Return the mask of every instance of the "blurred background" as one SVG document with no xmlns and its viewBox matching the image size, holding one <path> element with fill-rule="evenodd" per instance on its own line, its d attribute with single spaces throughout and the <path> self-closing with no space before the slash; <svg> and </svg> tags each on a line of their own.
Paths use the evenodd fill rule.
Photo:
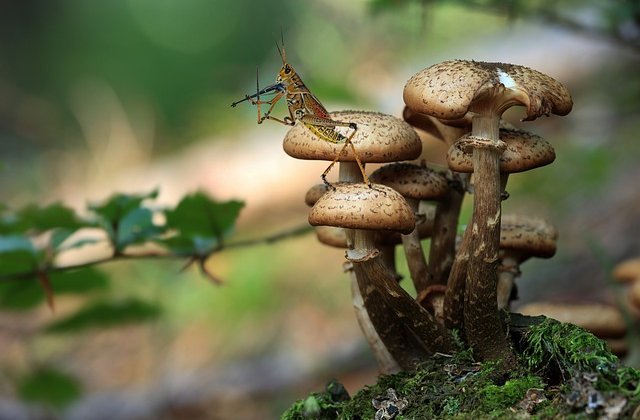
<svg viewBox="0 0 640 420">
<path fill-rule="evenodd" d="M 403 84 L 411 75 L 429 65 L 452 58 L 507 62 L 531 67 L 562 81 L 574 95 L 572 114 L 521 123 L 518 109 L 505 114 L 509 122 L 547 138 L 557 150 L 554 165 L 511 177 L 505 212 L 522 212 L 551 220 L 560 230 L 559 252 L 552 260 L 526 262 L 519 284 L 520 304 L 536 300 L 614 303 L 617 290 L 610 282 L 611 267 L 620 260 L 640 255 L 640 137 L 640 6 L 638 1 L 549 1 L 319 0 L 314 2 L 225 0 L 8 1 L 0 1 L 0 204 L 10 208 L 61 201 L 79 210 L 114 193 L 161 190 L 157 205 L 173 205 L 185 194 L 200 189 L 219 199 L 238 199 L 247 202 L 230 242 L 274 234 L 306 225 L 305 191 L 318 181 L 326 163 L 293 160 L 280 149 L 286 127 L 272 122 L 256 125 L 256 109 L 246 103 L 231 109 L 230 103 L 254 91 L 257 66 L 262 86 L 272 82 L 281 63 L 274 43 L 283 35 L 288 60 L 329 110 L 365 109 L 401 116 Z M 42 327 L 80 306 L 86 297 L 58 296 L 54 314 L 43 304 L 26 311 L 0 310 L 0 418 L 169 418 L 254 419 L 275 418 L 294 401 L 336 377 L 352 392 L 376 380 L 375 367 L 352 313 L 348 278 L 342 271 L 343 251 L 323 247 L 309 234 L 271 244 L 233 249 L 216 255 L 207 264 L 225 283 L 216 288 L 195 270 L 181 273 L 177 262 L 115 262 L 98 268 L 110 278 L 109 286 L 93 293 L 118 298 L 140 298 L 160 303 L 163 314 L 151 322 L 66 334 L 44 333 Z M 429 160 L 441 165 L 443 148 L 434 144 Z M 25 392 L 27 377 L 35 378 L 35 391 Z M 286 115 L 283 103 L 274 114 Z"/>
</svg>

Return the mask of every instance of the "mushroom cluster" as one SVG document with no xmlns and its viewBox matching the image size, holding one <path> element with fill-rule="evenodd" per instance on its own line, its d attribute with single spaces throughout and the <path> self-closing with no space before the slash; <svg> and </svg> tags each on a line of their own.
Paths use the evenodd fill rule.
<svg viewBox="0 0 640 420">
<path fill-rule="evenodd" d="M 453 330 L 457 329 L 479 359 L 515 361 L 499 311 L 508 308 L 522 263 L 530 257 L 548 258 L 555 253 L 557 233 L 551 225 L 539 219 L 522 216 L 501 216 L 501 202 L 509 196 L 505 191 L 508 174 L 528 170 L 551 163 L 555 158 L 553 147 L 538 136 L 510 127 L 501 121 L 502 112 L 513 106 L 525 106 L 525 121 L 551 114 L 566 115 L 573 104 L 567 89 L 557 81 L 534 70 L 516 65 L 457 60 L 436 64 L 412 76 L 404 88 L 404 120 L 379 113 L 348 111 L 330 114 L 337 119 L 356 123 L 359 129 L 351 140 L 362 163 L 385 163 L 370 175 L 371 185 L 366 184 L 350 150 L 345 150 L 339 157 L 339 180 L 331 187 L 322 185 L 311 187 L 304 200 L 311 208 L 309 219 L 322 243 L 345 248 L 348 269 L 352 275 L 353 303 L 359 323 L 384 373 L 413 369 L 436 352 L 449 353 L 456 349 Z M 334 160 L 341 146 L 321 140 L 300 122 L 287 133 L 284 143 L 286 153 L 300 159 Z M 449 163 L 447 169 L 436 169 L 426 166 L 421 155 L 422 144 L 417 132 L 444 141 L 450 151 L 439 160 Z M 402 245 L 417 296 L 412 296 L 401 287 L 395 267 L 395 244 Z M 461 238 L 457 237 L 460 212 L 464 196 L 473 193 L 473 215 Z M 421 240 L 430 236 L 428 257 L 423 249 Z"/>
</svg>

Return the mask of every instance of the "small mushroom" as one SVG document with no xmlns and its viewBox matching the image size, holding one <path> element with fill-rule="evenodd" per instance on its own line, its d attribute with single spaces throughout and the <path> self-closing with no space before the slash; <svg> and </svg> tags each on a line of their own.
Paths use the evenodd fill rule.
<svg viewBox="0 0 640 420">
<path fill-rule="evenodd" d="M 542 115 L 556 114 L 564 115 L 571 111 L 572 101 L 566 88 L 554 79 L 534 70 L 521 66 L 502 63 L 491 63 L 457 60 L 440 63 L 419 72 L 410 78 L 404 89 L 404 102 L 412 111 L 430 115 L 443 120 L 459 120 L 471 115 L 472 129 L 467 143 L 473 150 L 473 161 L 475 184 L 473 216 L 465 234 L 472 238 L 463 242 L 460 259 L 453 263 L 465 267 L 456 271 L 466 273 L 466 285 L 456 284 L 453 293 L 460 293 L 464 285 L 464 300 L 458 296 L 450 301 L 458 303 L 464 301 L 463 316 L 456 321 L 458 329 L 463 327 L 467 338 L 476 355 L 483 360 L 507 359 L 509 364 L 516 359 L 509 346 L 496 304 L 497 268 L 499 249 L 501 202 L 499 159 L 506 146 L 499 138 L 499 127 L 501 115 L 510 107 L 517 105 L 526 107 L 525 120 L 532 120 Z"/>
<path fill-rule="evenodd" d="M 556 253 L 557 229 L 544 220 L 522 215 L 504 215 L 501 224 L 500 251 L 500 264 L 498 268 L 497 303 L 499 309 L 508 309 L 515 278 L 520 275 L 520 265 L 530 257 L 549 258 Z"/>
<path fill-rule="evenodd" d="M 458 222 L 464 196 L 470 180 L 470 174 L 464 173 L 455 173 L 448 169 L 445 175 L 449 184 L 446 195 L 438 201 L 436 208 L 436 215 L 434 225 L 434 232 L 429 249 L 427 280 L 427 286 L 447 284 L 447 280 L 455 257 L 455 244 Z M 446 152 L 455 141 L 471 130 L 471 120 L 469 119 L 466 125 L 453 126 L 447 121 L 443 121 L 431 116 L 415 112 L 405 106 L 403 113 L 403 119 L 416 128 L 423 142 L 423 152 L 420 158 L 421 161 L 430 161 L 446 165 Z M 446 146 L 441 146 L 443 150 L 443 157 L 434 159 L 431 155 L 427 155 L 434 147 L 427 146 L 436 142 L 444 142 Z"/>
<path fill-rule="evenodd" d="M 393 358 L 401 368 L 410 370 L 415 368 L 424 359 L 437 351 L 449 351 L 453 349 L 453 343 L 449 333 L 437 323 L 433 317 L 399 286 L 390 270 L 382 263 L 375 241 L 376 231 L 396 231 L 402 233 L 412 232 L 415 225 L 414 213 L 401 195 L 391 188 L 374 183 L 371 188 L 364 184 L 339 183 L 318 200 L 310 212 L 309 221 L 311 225 L 328 225 L 355 230 L 353 245 L 346 253 L 347 259 L 353 263 L 353 268 L 366 311 L 380 339 Z"/>
<path fill-rule="evenodd" d="M 418 214 L 420 201 L 435 200 L 443 198 L 448 190 L 448 184 L 446 178 L 442 175 L 429 168 L 408 163 L 393 163 L 379 168 L 371 174 L 371 180 L 390 187 L 399 192 L 406 200 L 414 213 Z M 427 265 L 420 239 L 419 229 L 417 225 L 411 233 L 402 235 L 402 240 L 411 277 L 413 281 L 418 295 L 427 288 Z"/>
<path fill-rule="evenodd" d="M 499 166 L 501 177 L 501 193 L 503 197 L 508 196 L 505 191 L 509 174 L 526 171 L 550 164 L 555 160 L 555 152 L 553 146 L 539 136 L 522 130 L 501 128 L 499 132 L 500 140 L 504 142 L 506 147 L 499 159 Z M 447 154 L 447 160 L 450 169 L 456 172 L 469 173 L 473 172 L 472 155 L 469 150 L 465 150 L 467 138 L 463 137 L 452 145 Z"/>
</svg>

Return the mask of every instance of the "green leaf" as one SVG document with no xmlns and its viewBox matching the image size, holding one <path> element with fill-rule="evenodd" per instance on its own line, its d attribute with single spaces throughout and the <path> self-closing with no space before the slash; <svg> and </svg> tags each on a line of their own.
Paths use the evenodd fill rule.
<svg viewBox="0 0 640 420">
<path fill-rule="evenodd" d="M 33 230 L 41 232 L 58 228 L 63 228 L 69 230 L 74 231 L 82 227 L 87 226 L 87 223 L 80 220 L 73 210 L 59 203 L 54 203 L 45 207 L 39 207 L 36 205 L 28 205 L 19 211 L 18 216 L 21 225 L 23 225 L 24 231 L 29 230 Z"/>
<path fill-rule="evenodd" d="M 151 210 L 144 208 L 136 208 L 128 213 L 121 219 L 117 229 L 117 239 L 116 248 L 120 251 L 130 245 L 142 243 L 155 239 L 164 231 L 163 227 L 155 225 L 152 220 L 153 214 Z"/>
<path fill-rule="evenodd" d="M 99 225 L 105 229 L 113 245 L 118 249 L 118 233 L 119 225 L 124 218 L 131 212 L 140 208 L 143 201 L 149 199 L 153 199 L 157 197 L 159 191 L 155 190 L 145 194 L 134 194 L 130 195 L 124 194 L 116 194 L 109 198 L 105 203 L 89 206 L 90 209 L 99 216 Z"/>
<path fill-rule="evenodd" d="M 42 367 L 21 380 L 18 386 L 18 393 L 21 399 L 27 401 L 44 403 L 51 406 L 60 408 L 65 406 L 77 399 L 81 396 L 81 386 L 75 378 L 51 367 Z"/>
<path fill-rule="evenodd" d="M 157 305 L 139 300 L 135 299 L 129 299 L 119 302 L 95 302 L 81 309 L 75 313 L 58 321 L 54 322 L 47 327 L 46 331 L 54 333 L 67 333 L 88 330 L 94 328 L 100 329 L 134 323 L 149 321 L 157 318 L 161 312 L 161 308 Z"/>
<path fill-rule="evenodd" d="M 21 311 L 33 309 L 42 303 L 45 298 L 45 294 L 37 280 L 36 276 L 30 279 L 8 280 L 0 281 L 0 308 L 7 310 Z M 98 290 L 104 290 L 108 288 L 108 279 L 106 275 L 100 271 L 94 268 L 83 268 L 78 270 L 50 273 L 49 277 L 53 290 L 55 294 L 79 294 L 86 293 Z"/>
<path fill-rule="evenodd" d="M 38 267 L 38 259 L 40 255 L 35 249 L 32 243 L 27 237 L 19 235 L 11 235 L 9 236 L 0 236 L 0 275 L 4 276 L 32 272 Z"/>
<path fill-rule="evenodd" d="M 175 209 L 166 211 L 167 223 L 168 228 L 176 231 L 175 235 L 164 242 L 172 251 L 179 254 L 205 256 L 214 250 L 233 227 L 244 203 L 237 201 L 218 202 L 210 198 L 202 192 L 197 192 L 182 199 Z"/>
<path fill-rule="evenodd" d="M 108 289 L 109 283 L 108 277 L 101 271 L 91 267 L 74 270 L 54 272 L 49 275 L 53 289 L 56 294 L 80 294 L 95 291 Z"/>
<path fill-rule="evenodd" d="M 0 282 L 0 308 L 7 310 L 19 311 L 30 310 L 41 304 L 44 301 L 45 295 L 35 276 L 31 279 L 9 280 Z"/>
<path fill-rule="evenodd" d="M 143 201 L 149 199 L 155 199 L 159 193 L 157 189 L 145 194 L 116 194 L 110 197 L 107 201 L 102 204 L 94 204 L 89 206 L 90 209 L 109 222 L 113 222 L 118 221 L 131 211 L 140 207 Z"/>
</svg>

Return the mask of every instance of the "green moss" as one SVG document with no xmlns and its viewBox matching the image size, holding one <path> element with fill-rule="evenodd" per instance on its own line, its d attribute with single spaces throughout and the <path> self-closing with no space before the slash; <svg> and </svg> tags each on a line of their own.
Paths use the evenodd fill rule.
<svg viewBox="0 0 640 420">
<path fill-rule="evenodd" d="M 621 416 L 629 416 L 640 403 L 640 371 L 619 366 L 616 356 L 611 354 L 605 343 L 579 327 L 547 319 L 532 326 L 514 339 L 520 355 L 520 366 L 503 366 L 500 362 L 480 363 L 475 362 L 470 351 L 461 351 L 452 356 L 437 355 L 428 360 L 416 372 L 405 372 L 379 377 L 378 382 L 361 390 L 350 399 L 338 400 L 330 389 L 297 402 L 281 417 L 286 420 L 315 418 L 320 419 L 373 419 L 376 412 L 371 400 L 384 398 L 389 388 L 395 390 L 399 399 L 406 399 L 407 405 L 395 419 L 424 419 L 477 418 L 508 419 L 530 415 L 539 419 L 562 418 L 590 418 L 612 408 L 623 398 L 624 404 L 617 410 Z M 599 404 L 589 409 L 588 402 L 596 394 Z"/>
<path fill-rule="evenodd" d="M 615 371 L 618 361 L 617 357 L 611 353 L 605 342 L 583 329 L 571 324 L 564 324 L 549 318 L 539 324 L 532 326 L 525 335 L 526 345 L 523 352 L 524 357 L 530 369 L 539 370 L 558 367 L 566 374 L 571 375 L 579 371 L 594 371 L 605 374 L 609 374 Z"/>
<path fill-rule="evenodd" d="M 480 390 L 480 394 L 483 395 L 481 409 L 488 413 L 507 409 L 515 405 L 522 400 L 528 390 L 532 388 L 542 389 L 545 385 L 540 377 L 532 375 L 508 380 L 501 386 L 492 384 L 488 384 L 484 389 Z"/>
</svg>

